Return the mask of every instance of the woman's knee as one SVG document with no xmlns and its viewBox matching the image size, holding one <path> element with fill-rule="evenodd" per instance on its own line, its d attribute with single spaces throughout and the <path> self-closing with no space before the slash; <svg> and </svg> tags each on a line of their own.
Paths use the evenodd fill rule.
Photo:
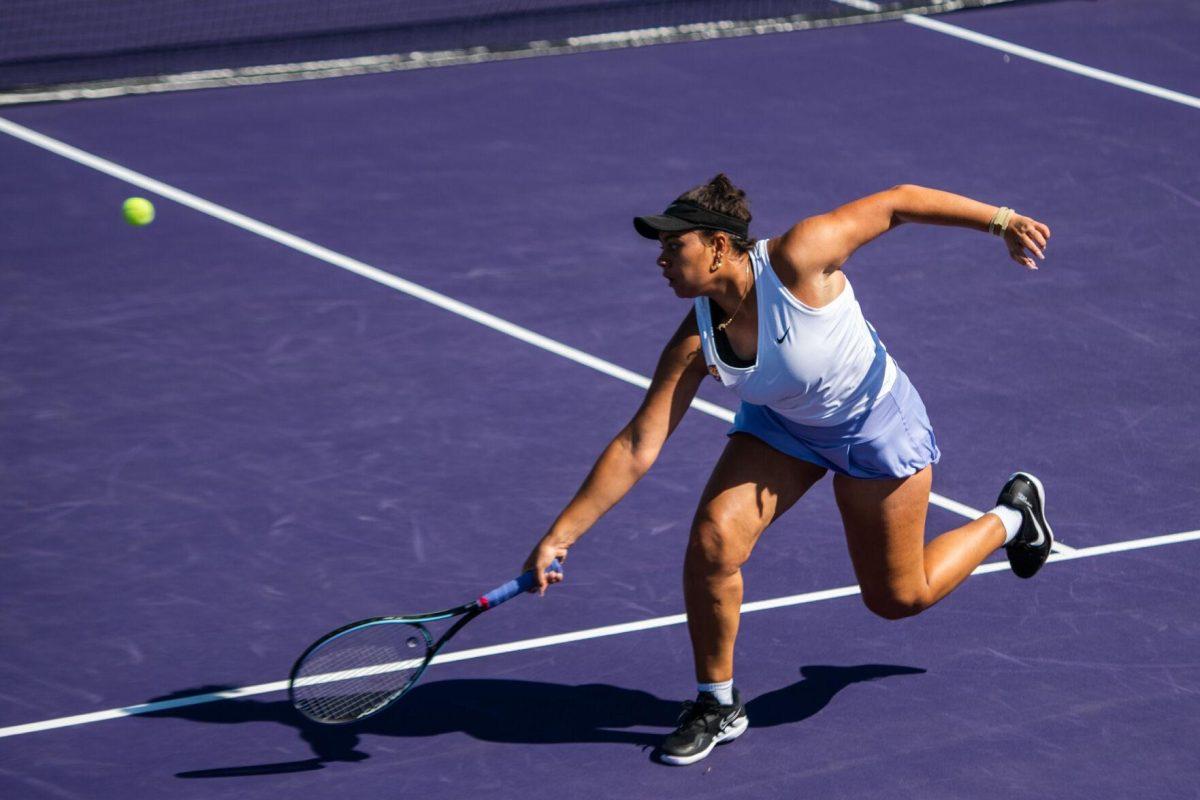
<svg viewBox="0 0 1200 800">
<path fill-rule="evenodd" d="M 750 551 L 747 541 L 750 536 L 732 519 L 703 512 L 693 521 L 685 562 L 685 574 L 690 578 L 702 578 L 723 577 L 736 573 L 747 559 Z"/>
<path fill-rule="evenodd" d="M 929 598 L 929 592 L 923 587 L 887 587 L 880 589 L 863 588 L 862 597 L 864 603 L 871 612 L 884 619 L 897 620 L 913 616 L 920 613 L 932 605 Z"/>
</svg>

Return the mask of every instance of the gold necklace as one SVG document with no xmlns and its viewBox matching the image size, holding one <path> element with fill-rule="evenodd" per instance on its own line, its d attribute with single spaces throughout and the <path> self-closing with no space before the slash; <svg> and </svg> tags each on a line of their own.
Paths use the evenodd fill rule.
<svg viewBox="0 0 1200 800">
<path fill-rule="evenodd" d="M 746 291 L 742 296 L 734 312 L 723 322 L 717 325 L 717 331 L 723 332 L 729 324 L 733 321 L 743 304 L 750 291 L 753 289 L 754 283 L 753 276 L 748 262 L 747 267 L 747 272 L 751 277 L 750 283 Z"/>
</svg>

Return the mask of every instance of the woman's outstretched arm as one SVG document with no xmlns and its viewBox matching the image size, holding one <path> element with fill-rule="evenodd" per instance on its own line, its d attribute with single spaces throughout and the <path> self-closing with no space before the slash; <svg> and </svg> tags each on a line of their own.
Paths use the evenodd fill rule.
<svg viewBox="0 0 1200 800">
<path fill-rule="evenodd" d="M 905 184 L 853 201 L 830 212 L 805 219 L 782 236 L 772 250 L 772 263 L 791 272 L 796 276 L 839 268 L 862 245 L 906 222 L 965 227 L 1002 236 L 1012 260 L 1030 269 L 1037 269 L 1035 258 L 1042 259 L 1051 232 L 1048 226 L 1032 218 L 960 195 L 914 185 Z"/>
<path fill-rule="evenodd" d="M 568 550 L 597 520 L 620 500 L 652 466 L 666 441 L 683 417 L 707 372 L 701 349 L 695 314 L 692 310 L 664 348 L 643 402 L 631 420 L 613 439 L 600 455 L 580 488 L 530 554 L 525 563 L 525 569 L 532 569 L 539 580 L 538 589 L 543 592 L 548 584 L 561 580 L 561 573 L 545 573 L 552 559 L 564 560 Z"/>
</svg>

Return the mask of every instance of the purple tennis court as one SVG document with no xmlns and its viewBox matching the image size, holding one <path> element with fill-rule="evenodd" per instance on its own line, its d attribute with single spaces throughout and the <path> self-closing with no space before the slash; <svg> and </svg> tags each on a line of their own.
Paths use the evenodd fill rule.
<svg viewBox="0 0 1200 800">
<path fill-rule="evenodd" d="M 941 14 L 856 3 L 756 3 L 775 30 L 763 35 L 698 35 L 716 3 L 636 4 L 611 18 L 589 16 L 589 4 L 530 2 L 537 48 L 464 49 L 452 34 L 481 28 L 426 16 L 378 20 L 343 38 L 316 36 L 317 4 L 295 0 L 297 31 L 340 67 L 252 84 L 239 72 L 220 89 L 106 75 L 104 84 L 81 84 L 80 62 L 150 64 L 153 47 L 79 58 L 32 39 L 23 51 L 0 38 L 1 131 L 0 482 L 0 796 L 16 798 L 240 797 L 527 792 L 596 797 L 1198 797 L 1200 714 L 1200 376 L 1200 276 L 1195 268 L 1200 187 L 1200 9 L 1184 0 L 1011 2 Z M 1027 273 L 990 236 L 907 224 L 856 253 L 845 268 L 866 315 L 924 398 L 941 448 L 927 525 L 930 537 L 982 514 L 1015 468 L 1041 477 L 1060 546 L 1032 582 L 1011 576 L 1001 551 L 941 604 L 911 620 L 884 622 L 862 606 L 828 478 L 771 527 L 746 566 L 737 678 L 751 722 L 746 735 L 689 768 L 664 767 L 652 755 L 695 685 L 679 575 L 691 520 L 737 402 L 709 380 L 651 472 L 571 552 L 566 582 L 473 621 L 394 708 L 359 725 L 331 729 L 303 721 L 286 699 L 291 662 L 318 635 L 352 619 L 452 607 L 513 576 L 607 443 L 637 409 L 664 342 L 686 312 L 629 222 L 722 170 L 750 193 L 756 237 L 779 235 L 798 220 L 899 183 L 937 187 L 1034 214 L 1055 231 L 1043 268 Z M 445 65 L 344 60 L 425 30 Z M 179 42 L 170 69 L 212 69 L 233 50 Z M 123 198 L 153 199 L 158 219 L 139 229 L 120 221 Z M 266 49 L 281 64 L 295 44 L 283 38 Z M 646 28 L 645 40 L 603 34 Z"/>
</svg>

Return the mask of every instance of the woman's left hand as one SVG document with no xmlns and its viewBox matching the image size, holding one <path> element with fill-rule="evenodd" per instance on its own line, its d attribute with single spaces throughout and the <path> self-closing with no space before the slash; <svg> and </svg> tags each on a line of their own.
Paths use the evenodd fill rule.
<svg viewBox="0 0 1200 800">
<path fill-rule="evenodd" d="M 1004 235 L 1004 241 L 1013 260 L 1029 269 L 1037 270 L 1038 268 L 1032 256 L 1044 261 L 1046 245 L 1051 234 L 1048 226 L 1029 217 L 1014 214 Z"/>
</svg>

